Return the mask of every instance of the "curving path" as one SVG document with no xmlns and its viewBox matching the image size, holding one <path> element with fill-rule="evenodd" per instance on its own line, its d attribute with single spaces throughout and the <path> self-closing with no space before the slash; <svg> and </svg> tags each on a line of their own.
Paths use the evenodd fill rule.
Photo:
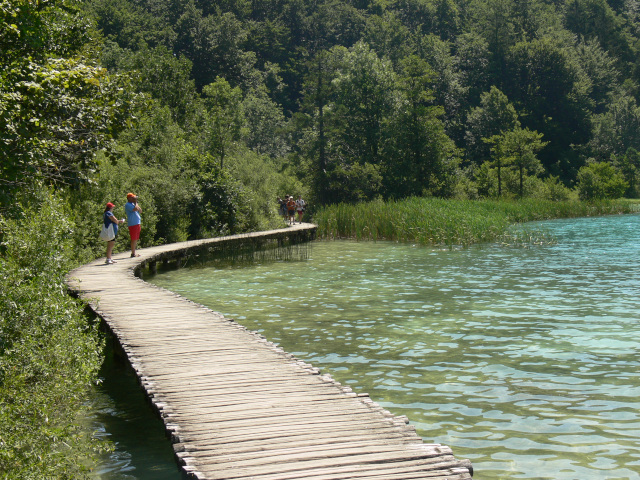
<svg viewBox="0 0 640 480">
<path fill-rule="evenodd" d="M 130 258 L 128 252 L 114 255 L 115 265 L 107 265 L 100 259 L 72 271 L 67 278 L 70 288 L 86 301 L 116 335 L 152 404 L 162 418 L 173 442 L 178 462 L 191 479 L 319 480 L 358 479 L 381 480 L 429 479 L 434 480 L 471 480 L 471 462 L 456 460 L 448 446 L 423 443 L 405 417 L 396 417 L 362 394 L 356 393 L 235 322 L 178 295 L 147 283 L 136 276 L 136 270 L 224 244 L 232 248 L 237 242 L 302 241 L 314 236 L 316 227 L 309 223 L 278 230 L 167 245 L 141 249 L 139 258 Z"/>
</svg>

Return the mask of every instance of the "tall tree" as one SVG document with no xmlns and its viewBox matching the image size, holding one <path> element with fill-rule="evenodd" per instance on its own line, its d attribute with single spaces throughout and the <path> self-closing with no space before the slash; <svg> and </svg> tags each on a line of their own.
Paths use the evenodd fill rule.
<svg viewBox="0 0 640 480">
<path fill-rule="evenodd" d="M 615 60 L 600 45 L 597 41 L 593 39 L 589 40 L 581 39 L 574 48 L 575 54 L 579 60 L 579 64 L 586 75 L 590 83 L 588 93 L 594 104 L 592 112 L 596 114 L 600 114 L 604 112 L 611 101 L 614 92 L 618 89 L 621 75 L 615 66 Z"/>
<path fill-rule="evenodd" d="M 322 50 L 328 50 L 334 46 L 351 47 L 362 38 L 366 23 L 366 16 L 356 8 L 340 0 L 328 0 L 324 2 L 320 2 L 308 21 L 309 34 L 306 44 L 308 49 L 313 54 Z"/>
<path fill-rule="evenodd" d="M 579 65 L 569 50 L 550 37 L 546 37 L 530 42 L 519 42 L 509 51 L 508 68 L 508 82 L 504 91 L 520 113 L 523 125 L 531 129 L 543 133 L 545 138 L 552 144 L 554 148 L 541 153 L 541 159 L 546 169 L 566 180 L 571 176 L 570 165 L 575 154 L 572 145 L 587 142 L 590 133 L 589 114 L 592 103 L 588 95 L 590 85 Z M 559 160 L 567 163 L 558 164 Z"/>
<path fill-rule="evenodd" d="M 389 61 L 381 60 L 367 44 L 359 42 L 346 52 L 333 81 L 335 88 L 330 117 L 335 124 L 340 124 L 341 128 L 334 140 L 340 143 L 344 155 L 357 163 L 378 163 L 381 143 L 383 124 L 391 109 L 393 89 L 395 78 Z"/>
<path fill-rule="evenodd" d="M 350 49 L 334 47 L 327 56 L 320 59 L 310 71 L 305 99 L 305 104 L 312 116 L 309 123 L 311 142 L 306 135 L 302 140 L 306 147 L 307 154 L 315 156 L 319 159 L 313 168 L 317 184 L 320 188 L 322 198 L 330 199 L 332 195 L 340 194 L 342 199 L 354 200 L 370 198 L 379 191 L 381 181 L 380 168 L 385 123 L 392 112 L 395 77 L 389 61 L 381 60 L 367 44 L 359 42 Z"/>
<path fill-rule="evenodd" d="M 177 35 L 175 47 L 176 53 L 186 56 L 192 63 L 192 74 L 198 89 L 210 83 L 214 82 L 216 77 L 222 76 L 235 86 L 244 85 L 251 82 L 250 76 L 256 60 L 255 54 L 246 52 L 242 47 L 247 37 L 247 28 L 232 12 L 218 13 L 206 15 L 199 9 L 194 0 L 189 0 L 182 15 L 178 20 L 175 28 Z"/>
<path fill-rule="evenodd" d="M 367 25 L 364 40 L 379 56 L 389 58 L 395 65 L 402 58 L 409 54 L 410 46 L 409 40 L 410 36 L 409 30 L 400 21 L 395 15 L 387 12 L 382 16 L 372 16 L 367 19 Z"/>
<path fill-rule="evenodd" d="M 605 113 L 592 117 L 592 137 L 588 144 L 588 154 L 600 161 L 608 161 L 612 155 L 619 156 L 623 155 L 630 147 L 640 151 L 640 108 L 634 98 L 624 94 L 620 94 L 612 102 Z"/>
<path fill-rule="evenodd" d="M 482 94 L 480 106 L 472 109 L 467 118 L 467 126 L 465 138 L 467 157 L 474 162 L 481 162 L 487 159 L 490 153 L 488 144 L 482 140 L 519 127 L 520 124 L 516 110 L 508 100 L 507 96 L 493 85 L 490 90 Z"/>
<path fill-rule="evenodd" d="M 444 40 L 453 41 L 460 31 L 460 24 L 459 11 L 456 3 L 452 0 L 435 0 L 436 12 L 436 18 L 434 32 Z"/>
<path fill-rule="evenodd" d="M 480 29 L 481 33 L 488 43 L 491 54 L 491 68 L 494 78 L 499 79 L 505 78 L 506 70 L 506 56 L 509 49 L 515 42 L 515 27 L 513 23 L 514 19 L 512 15 L 513 2 L 510 0 L 481 0 L 472 4 L 474 8 L 473 12 L 475 19 L 475 23 Z M 500 84 L 497 86 L 504 88 Z"/>
<path fill-rule="evenodd" d="M 525 129 L 516 128 L 505 133 L 505 141 L 512 153 L 513 157 L 513 164 L 518 171 L 519 187 L 519 195 L 522 199 L 524 195 L 524 182 L 525 176 L 540 174 L 544 170 L 537 156 L 537 152 L 543 149 L 548 143 L 542 141 L 543 135 L 536 132 Z"/>
<path fill-rule="evenodd" d="M 456 68 L 459 72 L 460 77 L 460 81 L 466 90 L 469 101 L 465 107 L 470 108 L 477 103 L 482 93 L 489 89 L 490 83 L 490 76 L 488 71 L 488 67 L 490 59 L 490 54 L 487 41 L 481 36 L 475 33 L 466 33 L 457 37 L 454 44 L 455 54 Z"/>
<path fill-rule="evenodd" d="M 243 116 L 246 123 L 242 133 L 246 145 L 258 154 L 267 155 L 272 158 L 281 158 L 288 152 L 289 148 L 286 136 L 286 120 L 281 107 L 272 101 L 264 91 L 257 91 L 245 96 L 242 105 Z"/>
<path fill-rule="evenodd" d="M 135 87 L 139 90 L 148 94 L 170 108 L 175 121 L 183 125 L 188 117 L 192 116 L 196 107 L 197 92 L 191 74 L 192 63 L 184 56 L 178 57 L 163 45 L 150 49 L 145 46 L 136 51 L 121 48 L 112 44 L 103 50 L 103 61 L 108 69 L 120 72 L 127 72 L 136 79 Z"/>
<path fill-rule="evenodd" d="M 457 153 L 453 141 L 446 135 L 443 123 L 439 118 L 443 112 L 442 107 L 432 105 L 434 98 L 429 87 L 435 74 L 424 60 L 416 56 L 409 56 L 401 62 L 402 71 L 398 77 L 395 113 L 389 123 L 388 136 L 384 158 L 385 194 L 390 197 L 401 198 L 406 196 L 426 194 L 444 196 L 449 194 L 453 186 L 452 177 L 457 164 Z"/>
<path fill-rule="evenodd" d="M 308 74 L 305 89 L 305 101 L 302 105 L 309 114 L 313 139 L 307 147 L 307 154 L 314 159 L 310 168 L 318 201 L 322 204 L 329 202 L 328 170 L 329 166 L 327 147 L 327 136 L 325 118 L 325 110 L 332 96 L 333 85 L 331 81 L 335 72 L 335 68 L 332 64 L 332 55 L 327 51 L 321 51 L 315 57 L 314 61 L 309 63 Z"/>
<path fill-rule="evenodd" d="M 239 87 L 232 88 L 227 81 L 222 78 L 218 77 L 214 83 L 204 86 L 203 91 L 205 97 L 204 102 L 206 109 L 205 113 L 204 128 L 208 150 L 219 162 L 219 168 L 223 170 L 225 158 L 241 136 L 244 119 L 242 107 L 242 94 Z"/>
<path fill-rule="evenodd" d="M 388 9 L 394 12 L 395 16 L 401 20 L 403 24 L 407 26 L 412 31 L 418 34 L 425 34 L 435 33 L 436 29 L 436 5 L 430 0 L 396 0 L 392 2 L 388 2 Z"/>
<path fill-rule="evenodd" d="M 464 77 L 458 68 L 458 64 L 452 52 L 451 43 L 442 40 L 434 35 L 427 35 L 417 39 L 417 54 L 426 61 L 436 74 L 431 85 L 437 104 L 443 106 L 445 111 L 443 118 L 447 134 L 459 144 L 462 144 L 463 130 L 463 121 L 461 114 L 467 102 L 468 88 L 464 83 Z"/>
</svg>

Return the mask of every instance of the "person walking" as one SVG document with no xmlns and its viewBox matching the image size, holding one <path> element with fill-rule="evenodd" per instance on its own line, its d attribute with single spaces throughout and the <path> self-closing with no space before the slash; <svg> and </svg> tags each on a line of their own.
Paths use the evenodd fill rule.
<svg viewBox="0 0 640 480">
<path fill-rule="evenodd" d="M 298 221 L 301 225 L 303 216 L 306 206 L 306 202 L 303 200 L 301 195 L 298 195 L 298 199 L 296 201 L 296 208 L 298 215 Z"/>
<path fill-rule="evenodd" d="M 295 212 L 296 204 L 294 200 L 292 195 L 288 195 L 290 196 L 287 196 L 287 211 L 288 215 L 289 225 L 291 225 L 295 223 Z"/>
<path fill-rule="evenodd" d="M 105 210 L 103 216 L 103 222 L 104 226 L 108 228 L 113 223 L 113 229 L 114 235 L 113 239 L 107 241 L 106 254 L 106 264 L 112 264 L 116 263 L 112 258 L 112 254 L 116 239 L 118 231 L 118 226 L 123 223 L 124 223 L 124 219 L 118 220 L 113 213 L 114 206 L 116 205 L 110 202 L 106 204 Z"/>
<path fill-rule="evenodd" d="M 125 205 L 125 211 L 127 215 L 127 222 L 130 235 L 131 257 L 137 257 L 141 255 L 136 253 L 137 244 L 140 237 L 141 227 L 141 208 L 138 203 L 138 196 L 132 193 L 127 193 L 127 202 Z"/>
<path fill-rule="evenodd" d="M 287 211 L 286 202 L 285 200 L 281 199 L 281 197 L 278 197 L 279 210 L 279 214 L 286 220 Z"/>
</svg>

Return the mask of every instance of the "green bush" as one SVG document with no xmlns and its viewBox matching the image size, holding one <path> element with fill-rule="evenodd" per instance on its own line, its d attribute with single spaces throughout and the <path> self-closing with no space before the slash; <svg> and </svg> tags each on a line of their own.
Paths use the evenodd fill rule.
<svg viewBox="0 0 640 480">
<path fill-rule="evenodd" d="M 606 162 L 594 162 L 586 165 L 580 168 L 577 178 L 579 195 L 581 200 L 591 200 L 614 199 L 621 198 L 629 186 L 622 175 L 610 164 Z"/>
<path fill-rule="evenodd" d="M 73 254 L 71 247 L 73 230 L 62 200 L 47 196 L 38 207 L 25 209 L 21 219 L 0 218 L 0 237 L 3 243 L 0 258 L 0 471 L 3 479 L 78 479 L 86 476 L 92 454 L 105 444 L 91 438 L 88 428 L 79 426 L 77 420 L 86 403 L 91 383 L 96 380 L 101 358 L 101 343 L 96 329 L 88 324 L 81 304 L 67 295 L 64 275 L 71 268 Z"/>
</svg>

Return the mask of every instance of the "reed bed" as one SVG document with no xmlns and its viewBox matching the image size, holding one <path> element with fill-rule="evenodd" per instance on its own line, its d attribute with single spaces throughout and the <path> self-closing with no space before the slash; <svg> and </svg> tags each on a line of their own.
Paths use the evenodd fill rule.
<svg viewBox="0 0 640 480">
<path fill-rule="evenodd" d="M 314 215 L 314 221 L 318 226 L 318 236 L 322 238 L 347 238 L 359 240 L 389 240 L 439 246 L 468 246 L 475 243 L 499 241 L 509 236 L 513 225 L 533 221 L 557 218 L 581 217 L 634 212 L 638 210 L 638 204 L 619 201 L 606 201 L 593 203 L 579 202 L 558 202 L 528 199 L 519 201 L 471 200 L 450 200 L 414 197 L 398 201 L 376 201 L 352 205 L 344 204 L 333 205 L 323 208 Z M 540 234 L 530 234 L 532 238 L 539 238 Z"/>
</svg>

